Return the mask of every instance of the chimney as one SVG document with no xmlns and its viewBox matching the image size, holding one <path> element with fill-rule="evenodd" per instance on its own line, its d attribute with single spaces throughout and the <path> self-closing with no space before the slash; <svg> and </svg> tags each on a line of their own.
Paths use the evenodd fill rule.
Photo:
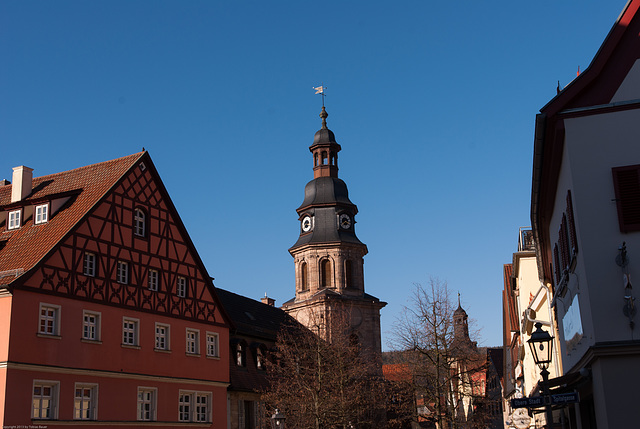
<svg viewBox="0 0 640 429">
<path fill-rule="evenodd" d="M 32 187 L 33 169 L 25 166 L 19 166 L 13 168 L 13 175 L 12 182 L 13 180 L 11 203 L 23 200 L 24 198 L 32 192 Z"/>
<path fill-rule="evenodd" d="M 265 292 L 265 295 L 262 299 L 261 297 L 261 302 L 264 304 L 266 304 L 273 307 L 275 306 L 275 299 L 269 298 Z"/>
</svg>

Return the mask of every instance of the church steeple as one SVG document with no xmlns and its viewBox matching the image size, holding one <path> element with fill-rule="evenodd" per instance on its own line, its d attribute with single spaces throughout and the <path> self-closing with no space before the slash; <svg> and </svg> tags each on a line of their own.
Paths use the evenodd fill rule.
<svg viewBox="0 0 640 429">
<path fill-rule="evenodd" d="M 283 309 L 305 325 L 318 317 L 326 321 L 332 315 L 346 310 L 349 315 L 353 332 L 362 346 L 377 353 L 381 351 L 380 328 L 380 309 L 387 304 L 365 292 L 364 275 L 364 256 L 368 253 L 367 246 L 358 239 L 355 231 L 357 206 L 350 201 L 346 183 L 338 177 L 338 153 L 342 148 L 336 141 L 334 133 L 328 129 L 326 121 L 328 115 L 323 105 L 321 113 L 322 127 L 315 133 L 313 143 L 309 148 L 313 158 L 314 178 L 306 184 L 303 203 L 296 209 L 300 227 L 298 241 L 288 250 L 294 259 L 295 275 L 295 298 L 283 304 Z"/>
<path fill-rule="evenodd" d="M 460 297 L 460 293 L 458 293 L 458 308 L 453 312 L 454 330 L 454 344 L 459 347 L 468 348 L 475 350 L 477 345 L 477 343 L 471 340 L 470 337 L 468 323 L 468 316 L 465 310 L 461 306 Z"/>
<path fill-rule="evenodd" d="M 328 114 L 323 106 L 319 116 L 322 118 L 322 126 L 320 130 L 315 133 L 313 144 L 309 148 L 313 155 L 313 162 L 314 178 L 325 177 L 338 177 L 338 153 L 342 147 L 336 142 L 334 133 L 328 129 L 326 121 Z"/>
</svg>

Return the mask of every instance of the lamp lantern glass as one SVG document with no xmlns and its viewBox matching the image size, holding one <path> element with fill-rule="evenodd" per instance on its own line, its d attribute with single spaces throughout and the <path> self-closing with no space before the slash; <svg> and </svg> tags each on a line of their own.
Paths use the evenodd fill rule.
<svg viewBox="0 0 640 429">
<path fill-rule="evenodd" d="M 538 321 L 535 325 L 536 329 L 531 335 L 530 339 L 528 341 L 535 363 L 542 368 L 546 368 L 552 360 L 553 339 L 548 332 L 542 329 L 542 324 Z"/>
<path fill-rule="evenodd" d="M 284 415 L 280 413 L 278 409 L 275 409 L 275 413 L 272 415 L 271 419 L 271 423 L 272 429 L 285 429 L 285 421 L 286 419 Z"/>
</svg>

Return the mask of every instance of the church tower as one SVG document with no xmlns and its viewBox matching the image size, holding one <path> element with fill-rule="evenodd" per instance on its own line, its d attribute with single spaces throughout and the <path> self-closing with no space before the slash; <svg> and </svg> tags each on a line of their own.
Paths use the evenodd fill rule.
<svg viewBox="0 0 640 429">
<path fill-rule="evenodd" d="M 329 319 L 338 316 L 348 318 L 353 333 L 363 348 L 379 353 L 381 349 L 380 320 L 380 310 L 387 304 L 365 292 L 364 277 L 364 256 L 368 253 L 367 246 L 358 239 L 355 232 L 357 206 L 350 201 L 346 184 L 338 176 L 338 153 L 341 149 L 332 131 L 328 129 L 326 121 L 328 115 L 323 105 L 320 115 L 323 127 L 315 134 L 313 143 L 309 148 L 312 155 L 314 179 L 306 184 L 304 200 L 298 210 L 300 230 L 298 241 L 288 250 L 294 259 L 295 273 L 295 298 L 283 304 L 283 309 L 306 326 L 319 329 L 330 326 Z M 325 330 L 321 333 L 328 339 L 331 335 L 330 330 Z"/>
<path fill-rule="evenodd" d="M 458 294 L 458 308 L 453 312 L 454 332 L 454 338 L 453 342 L 454 348 L 457 352 L 465 351 L 477 352 L 477 342 L 471 340 L 470 337 L 468 323 L 468 316 L 465 310 L 461 307 L 460 298 L 460 294 Z"/>
</svg>

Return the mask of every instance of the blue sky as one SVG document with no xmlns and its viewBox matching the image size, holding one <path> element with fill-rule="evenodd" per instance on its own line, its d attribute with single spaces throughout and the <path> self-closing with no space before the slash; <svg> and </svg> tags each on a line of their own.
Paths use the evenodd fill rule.
<svg viewBox="0 0 640 429">
<path fill-rule="evenodd" d="M 357 234 L 370 250 L 365 259 L 365 290 L 389 303 L 382 311 L 383 349 L 395 319 L 410 296 L 414 283 L 427 283 L 432 276 L 447 282 L 452 292 L 461 292 L 463 306 L 481 331 L 481 345 L 498 345 L 502 343 L 501 299 L 503 263 L 509 263 L 517 246 L 518 227 L 529 225 L 534 115 L 555 95 L 558 80 L 563 87 L 587 67 L 625 5 L 625 0 L 541 0 L 537 2 L 491 1 L 322 1 L 4 1 L 0 2 L 0 178 L 11 179 L 11 167 L 27 164 L 39 176 L 148 150 L 216 286 L 257 299 L 266 293 L 280 304 L 294 296 L 293 258 L 286 252 L 299 236 L 296 209 L 303 200 L 304 185 L 313 178 L 309 148 L 320 125 L 321 100 L 311 87 L 327 85 L 328 125 L 341 145 L 339 176 L 348 184 L 351 200 L 359 207 Z"/>
</svg>

